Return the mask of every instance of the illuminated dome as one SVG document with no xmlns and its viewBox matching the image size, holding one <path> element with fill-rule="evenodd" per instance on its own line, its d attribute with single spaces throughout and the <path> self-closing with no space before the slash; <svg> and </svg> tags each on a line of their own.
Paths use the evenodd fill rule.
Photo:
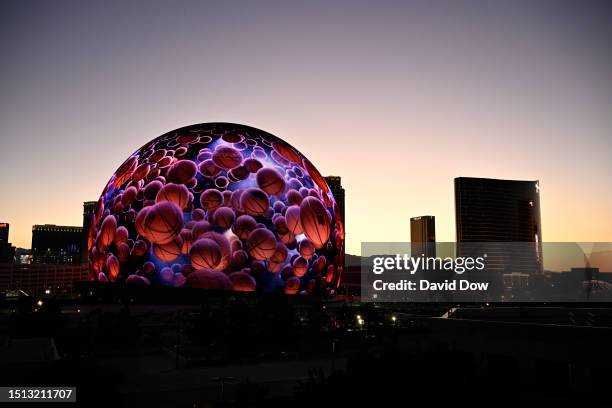
<svg viewBox="0 0 612 408">
<path fill-rule="evenodd" d="M 336 202 L 325 180 L 311 162 L 293 147 L 269 133 L 243 125 L 220 123 L 210 123 L 189 126 L 169 132 L 151 141 L 127 158 L 109 180 L 98 201 L 88 239 L 90 272 L 93 281 L 258 292 L 264 293 L 283 292 L 289 294 L 333 294 L 340 282 L 344 257 L 344 228 Z"/>
</svg>

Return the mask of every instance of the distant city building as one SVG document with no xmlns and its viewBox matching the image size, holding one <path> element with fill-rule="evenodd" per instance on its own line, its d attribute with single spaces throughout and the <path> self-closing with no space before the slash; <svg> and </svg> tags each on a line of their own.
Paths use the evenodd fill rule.
<svg viewBox="0 0 612 408">
<path fill-rule="evenodd" d="M 88 263 L 88 235 L 92 222 L 92 217 L 94 213 L 97 202 L 95 201 L 88 201 L 83 203 L 83 226 L 82 230 L 81 253 L 81 263 L 86 264 Z"/>
<path fill-rule="evenodd" d="M 83 228 L 74 226 L 61 226 L 46 224 L 44 225 L 34 225 L 32 232 L 32 261 L 36 264 L 77 264 L 81 263 L 81 253 Z"/>
<path fill-rule="evenodd" d="M 459 177 L 454 180 L 455 190 L 456 233 L 458 256 L 482 256 L 483 252 L 487 254 L 486 267 L 487 271 L 496 271 L 504 273 L 542 273 L 542 238 L 540 208 L 540 189 L 538 181 L 522 181 Z"/>
<path fill-rule="evenodd" d="M 72 265 L 50 264 L 2 264 L 0 267 L 0 293 L 5 294 L 10 291 L 17 291 L 21 290 L 32 296 L 45 294 L 47 290 L 54 295 L 66 295 L 74 293 L 75 282 L 88 280 L 88 267 L 82 264 Z"/>
<path fill-rule="evenodd" d="M 346 231 L 345 206 L 345 191 L 341 183 L 341 177 L 337 176 L 326 176 L 325 179 L 335 199 L 340 211 L 342 220 Z"/>
<path fill-rule="evenodd" d="M 600 276 L 599 268 L 587 267 L 574 267 L 570 269 L 569 273 L 576 278 L 581 281 L 585 281 L 598 280 Z"/>
<path fill-rule="evenodd" d="M 12 263 L 14 260 L 15 247 L 10 244 L 9 239 L 9 223 L 0 223 L 0 263 Z"/>
<path fill-rule="evenodd" d="M 435 242 L 436 242 L 435 233 L 435 216 L 420 216 L 418 217 L 414 217 L 410 219 L 410 232 L 411 250 L 412 256 L 419 256 L 422 254 L 428 257 L 436 257 Z"/>
</svg>

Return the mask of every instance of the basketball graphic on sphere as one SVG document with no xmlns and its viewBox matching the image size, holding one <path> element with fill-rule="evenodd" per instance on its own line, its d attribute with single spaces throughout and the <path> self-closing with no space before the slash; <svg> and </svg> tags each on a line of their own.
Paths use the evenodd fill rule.
<svg viewBox="0 0 612 408">
<path fill-rule="evenodd" d="M 150 281 L 145 277 L 144 276 L 136 275 L 134 274 L 127 277 L 126 282 L 128 284 L 147 285 L 151 285 Z"/>
<path fill-rule="evenodd" d="M 225 270 L 228 265 L 231 261 L 231 245 L 228 239 L 222 234 L 218 233 L 214 231 L 210 231 L 203 234 L 200 238 L 205 238 L 210 239 L 214 241 L 219 245 L 221 252 L 221 259 L 219 263 L 214 269 L 221 270 Z"/>
<path fill-rule="evenodd" d="M 290 189 L 286 194 L 288 204 L 292 206 L 295 205 L 299 206 L 301 203 L 303 197 L 302 196 L 297 190 L 294 189 Z"/>
<path fill-rule="evenodd" d="M 121 202 L 124 207 L 128 206 L 133 202 L 136 197 L 137 193 L 137 189 L 133 186 L 129 186 L 124 192 L 122 195 Z"/>
<path fill-rule="evenodd" d="M 247 126 L 223 123 L 207 123 L 177 129 L 152 140 L 123 161 L 104 187 L 95 207 L 93 223 L 88 232 L 90 278 L 107 284 L 120 283 L 171 287 L 181 291 L 183 287 L 268 293 L 282 288 L 289 294 L 332 295 L 340 282 L 344 260 L 344 225 L 333 193 L 316 167 L 297 149 L 269 133 Z"/>
<path fill-rule="evenodd" d="M 286 246 L 281 242 L 277 242 L 275 251 L 271 257 L 270 260 L 278 264 L 284 265 L 284 263 L 288 255 L 288 250 Z"/>
<path fill-rule="evenodd" d="M 301 283 L 299 278 L 295 276 L 291 276 L 293 277 L 288 278 L 285 284 L 285 293 L 288 294 L 297 294 L 300 288 Z"/>
<path fill-rule="evenodd" d="M 179 160 L 170 166 L 167 173 L 167 178 L 169 182 L 180 184 L 184 184 L 188 182 L 196 175 L 197 171 L 197 166 L 193 161 L 189 160 Z"/>
<path fill-rule="evenodd" d="M 210 269 L 201 269 L 193 272 L 188 275 L 184 286 L 193 288 L 197 288 L 215 290 L 230 290 L 233 288 L 231 279 L 224 273 Z"/>
<path fill-rule="evenodd" d="M 177 205 L 180 209 L 184 210 L 187 206 L 189 202 L 189 191 L 185 185 L 179 184 L 169 183 L 162 187 L 157 193 L 155 201 L 159 203 L 164 201 L 171 202 Z"/>
<path fill-rule="evenodd" d="M 309 196 L 304 199 L 300 205 L 300 220 L 304 233 L 312 242 L 316 249 L 322 248 L 329 238 L 331 227 L 331 216 L 320 200 L 314 197 Z"/>
<path fill-rule="evenodd" d="M 231 208 L 227 207 L 221 207 L 216 209 L 213 215 L 213 224 L 217 227 L 225 230 L 231 227 L 234 222 L 235 218 L 234 212 Z"/>
<path fill-rule="evenodd" d="M 109 245 L 114 239 L 117 227 L 117 223 L 116 218 L 112 215 L 108 215 L 102 223 L 100 230 L 100 240 L 101 244 L 105 247 Z"/>
<path fill-rule="evenodd" d="M 127 228 L 123 226 L 119 226 L 116 230 L 115 232 L 114 239 L 115 244 L 126 243 L 128 242 L 129 234 Z"/>
<path fill-rule="evenodd" d="M 203 161 L 199 164 L 198 168 L 200 172 L 203 176 L 211 178 L 220 173 L 223 170 L 218 166 L 216 165 L 212 159 L 208 159 Z"/>
<path fill-rule="evenodd" d="M 269 206 L 269 200 L 267 194 L 263 191 L 257 188 L 251 188 L 246 190 L 241 194 L 240 199 L 240 204 L 243 210 L 248 214 L 254 216 L 260 216 L 265 213 Z"/>
<path fill-rule="evenodd" d="M 315 253 L 315 248 L 311 241 L 307 239 L 303 239 L 298 245 L 299 252 L 301 256 L 307 260 L 311 259 Z"/>
<path fill-rule="evenodd" d="M 273 233 L 267 229 L 263 228 L 257 228 L 250 233 L 246 244 L 247 251 L 254 259 L 261 260 L 270 259 L 276 251 L 277 245 L 276 239 Z"/>
<path fill-rule="evenodd" d="M 179 236 L 170 242 L 165 244 L 153 244 L 153 252 L 157 258 L 165 262 L 169 262 L 174 260 L 181 255 L 182 251 L 183 242 L 182 238 Z"/>
<path fill-rule="evenodd" d="M 180 232 L 183 226 L 183 215 L 181 209 L 175 204 L 171 202 L 160 202 L 151 207 L 147 212 L 144 223 L 144 227 L 147 234 L 147 239 L 154 243 L 163 244 L 171 242 Z"/>
<path fill-rule="evenodd" d="M 220 246 L 213 240 L 204 238 L 199 240 L 192 244 L 190 251 L 191 264 L 195 269 L 214 268 L 219 264 L 222 255 Z"/>
<path fill-rule="evenodd" d="M 196 222 L 192 227 L 191 230 L 192 240 L 196 240 L 205 233 L 212 230 L 213 228 L 212 224 L 205 220 L 204 220 Z"/>
<path fill-rule="evenodd" d="M 225 169 L 231 169 L 238 166 L 242 161 L 243 158 L 240 152 L 233 147 L 223 145 L 216 148 L 213 153 L 212 158 L 213 162 L 218 166 Z"/>
<path fill-rule="evenodd" d="M 216 189 L 210 189 L 203 192 L 200 197 L 200 201 L 202 208 L 206 210 L 210 210 L 214 209 L 218 207 L 222 204 L 223 200 L 223 196 L 221 192 Z"/>
<path fill-rule="evenodd" d="M 257 171 L 263 167 L 263 164 L 258 160 L 254 158 L 249 158 L 245 160 L 243 164 L 244 166 L 248 171 L 252 173 L 256 173 Z"/>
<path fill-rule="evenodd" d="M 137 167 L 132 175 L 132 181 L 139 181 L 145 178 L 148 174 L 150 169 L 150 165 L 147 163 L 142 163 Z"/>
<path fill-rule="evenodd" d="M 288 207 L 285 213 L 285 222 L 290 232 L 295 235 L 301 234 L 303 231 L 300 219 L 300 207 L 296 205 Z"/>
<path fill-rule="evenodd" d="M 256 180 L 260 188 L 265 192 L 270 195 L 279 195 L 284 191 L 285 187 L 285 181 L 278 171 L 272 168 L 261 168 L 256 174 Z"/>
<path fill-rule="evenodd" d="M 145 241 L 141 240 L 137 240 L 134 244 L 131 254 L 136 257 L 140 257 L 145 255 L 148 249 L 148 245 Z"/>
<path fill-rule="evenodd" d="M 241 215 L 236 219 L 232 228 L 234 233 L 242 240 L 247 239 L 250 232 L 256 228 L 257 222 L 254 218 L 248 215 Z"/>
<path fill-rule="evenodd" d="M 116 244 L 117 256 L 120 262 L 125 262 L 127 261 L 130 254 L 130 249 L 129 245 L 125 242 L 121 242 L 123 243 Z"/>
<path fill-rule="evenodd" d="M 159 191 L 163 186 L 162 182 L 158 180 L 153 180 L 144 187 L 144 192 L 143 190 L 144 198 L 145 198 L 149 200 L 153 200 L 156 198 L 157 194 Z"/>
<path fill-rule="evenodd" d="M 249 274 L 245 272 L 241 271 L 230 273 L 229 278 L 232 283 L 233 290 L 237 291 L 246 292 L 250 292 L 255 291 L 256 287 L 256 282 L 254 278 Z"/>
<path fill-rule="evenodd" d="M 248 259 L 248 255 L 244 250 L 241 249 L 233 251 L 232 258 L 232 262 L 237 265 L 243 265 L 247 263 Z"/>
<path fill-rule="evenodd" d="M 299 256 L 293 260 L 292 265 L 295 276 L 300 277 L 304 276 L 306 273 L 308 269 L 308 261 L 304 258 L 301 256 Z"/>
<path fill-rule="evenodd" d="M 115 255 L 111 254 L 110 254 L 106 260 L 106 269 L 109 279 L 112 281 L 116 280 L 119 274 L 120 266 L 119 260 L 118 259 Z"/>
</svg>

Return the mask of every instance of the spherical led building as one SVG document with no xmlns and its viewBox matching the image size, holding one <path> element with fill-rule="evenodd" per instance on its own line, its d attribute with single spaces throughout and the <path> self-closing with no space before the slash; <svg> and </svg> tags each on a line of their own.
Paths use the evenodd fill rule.
<svg viewBox="0 0 612 408">
<path fill-rule="evenodd" d="M 151 141 L 127 158 L 110 179 L 99 198 L 88 235 L 89 263 L 92 280 L 141 285 L 155 285 L 266 293 L 307 294 L 333 294 L 340 283 L 344 260 L 344 224 L 333 195 L 324 178 L 311 162 L 292 146 L 271 134 L 248 126 L 224 123 L 208 123 L 189 126 L 169 132 Z"/>
</svg>

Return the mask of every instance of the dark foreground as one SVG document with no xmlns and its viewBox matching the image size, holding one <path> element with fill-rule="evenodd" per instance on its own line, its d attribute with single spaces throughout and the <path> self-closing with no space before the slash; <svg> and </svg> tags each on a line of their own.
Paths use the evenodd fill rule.
<svg viewBox="0 0 612 408">
<path fill-rule="evenodd" d="M 360 405 L 369 402 L 379 406 L 432 404 L 454 403 L 475 406 L 611 406 L 612 398 L 607 389 L 612 380 L 612 309 L 567 307 L 467 307 L 453 310 L 431 305 L 382 307 L 335 302 L 295 302 L 278 297 L 257 301 L 234 298 L 220 302 L 212 301 L 202 305 L 151 306 L 146 304 L 62 302 L 48 298 L 40 308 L 23 300 L 6 308 L 0 317 L 0 386 L 76 386 L 78 406 L 159 406 L 170 407 L 231 406 L 262 407 Z"/>
</svg>

